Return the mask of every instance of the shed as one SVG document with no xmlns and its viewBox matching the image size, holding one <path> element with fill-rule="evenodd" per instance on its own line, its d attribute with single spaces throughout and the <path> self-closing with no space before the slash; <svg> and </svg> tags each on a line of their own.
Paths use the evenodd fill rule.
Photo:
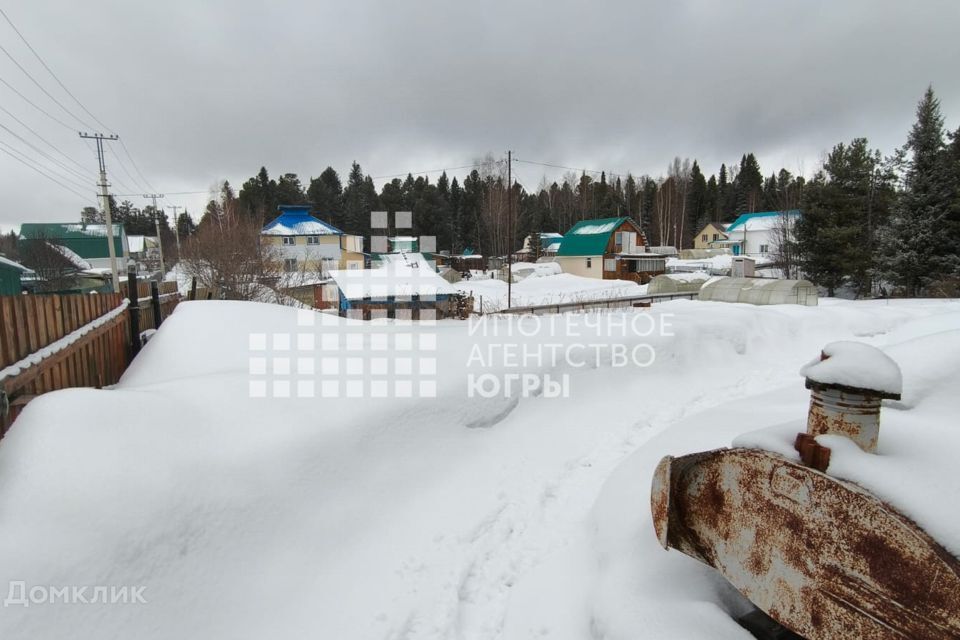
<svg viewBox="0 0 960 640">
<path fill-rule="evenodd" d="M 788 280 L 753 278 L 741 278 L 723 277 L 705 285 L 700 289 L 699 300 L 704 301 L 737 302 L 758 305 L 785 304 L 795 304 L 815 307 L 818 303 L 817 289 L 811 282 L 804 280 Z"/>
<path fill-rule="evenodd" d="M 0 295 L 18 295 L 22 292 L 21 275 L 31 274 L 33 271 L 12 260 L 0 255 Z"/>
<path fill-rule="evenodd" d="M 377 269 L 332 270 L 329 274 L 338 288 L 340 316 L 369 318 L 377 316 L 386 317 L 398 317 L 398 310 L 407 313 L 414 319 L 421 318 L 421 310 L 433 310 L 432 317 L 445 317 L 453 314 L 456 310 L 453 298 L 459 291 L 428 265 L 409 265 L 399 261 L 388 263 Z"/>
</svg>

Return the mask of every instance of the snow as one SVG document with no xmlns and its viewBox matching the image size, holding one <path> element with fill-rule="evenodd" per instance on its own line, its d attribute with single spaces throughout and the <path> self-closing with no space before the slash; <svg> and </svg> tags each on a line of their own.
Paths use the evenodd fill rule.
<svg viewBox="0 0 960 640">
<path fill-rule="evenodd" d="M 703 271 L 695 271 L 693 272 L 674 273 L 664 274 L 667 277 L 676 281 L 689 283 L 692 282 L 707 281 L 715 278 L 707 272 Z"/>
<path fill-rule="evenodd" d="M 392 261 L 377 269 L 330 270 L 329 275 L 336 283 L 345 297 L 350 300 L 356 300 L 367 297 L 382 298 L 386 296 L 427 296 L 448 295 L 457 293 L 457 289 L 438 275 L 428 263 L 415 266 L 396 261 Z"/>
<path fill-rule="evenodd" d="M 570 376 L 570 397 L 467 397 L 467 374 L 518 372 L 503 359 L 469 366 L 472 350 L 504 344 L 504 332 L 522 319 L 485 315 L 487 335 L 452 319 L 421 328 L 389 320 L 361 322 L 264 304 L 216 301 L 180 303 L 113 390 L 73 389 L 46 394 L 30 402 L 0 445 L 0 584 L 13 579 L 28 585 L 144 585 L 147 605 L 53 604 L 4 607 L 0 637 L 283 638 L 527 639 L 751 638 L 730 619 L 747 605 L 713 570 L 676 551 L 664 552 L 655 537 L 648 506 L 651 474 L 660 458 L 729 445 L 743 431 L 804 420 L 809 394 L 795 371 L 828 342 L 857 339 L 882 346 L 904 371 L 904 406 L 889 405 L 881 419 L 880 454 L 868 462 L 898 465 L 881 480 L 930 492 L 910 513 L 922 521 L 925 504 L 940 504 L 928 529 L 944 541 L 960 532 L 951 509 L 959 481 L 936 484 L 952 468 L 960 434 L 951 428 L 960 369 L 960 303 L 939 301 L 829 302 L 816 307 L 735 305 L 676 300 L 639 312 L 550 316 L 508 342 L 523 345 L 598 343 L 653 346 L 658 357 L 649 367 L 619 368 L 606 356 L 583 366 L 546 360 L 526 362 L 520 372 Z M 436 337 L 436 398 L 250 397 L 251 356 L 301 357 L 299 334 L 312 334 L 324 357 L 371 353 L 380 339 L 427 332 Z M 642 319 L 669 326 L 669 331 L 589 334 L 604 318 L 621 327 Z M 911 395 L 911 375 L 930 366 L 934 372 L 922 393 Z"/>
<path fill-rule="evenodd" d="M 78 254 L 66 246 L 50 242 L 47 242 L 47 245 L 62 255 L 77 269 L 83 271 L 88 271 L 92 270 L 92 265 Z"/>
<path fill-rule="evenodd" d="M 617 228 L 619 220 L 616 220 L 603 224 L 582 225 L 568 232 L 576 235 L 608 234 Z"/>
<path fill-rule="evenodd" d="M 556 275 L 562 273 L 562 268 L 560 264 L 556 262 L 533 263 L 529 262 L 519 262 L 511 264 L 511 270 L 515 278 L 543 277 Z"/>
<path fill-rule="evenodd" d="M 340 232 L 319 220 L 314 219 L 290 224 L 285 224 L 281 222 L 270 223 L 272 226 L 262 231 L 262 235 L 295 236 L 330 235 L 342 235 Z"/>
<path fill-rule="evenodd" d="M 531 306 L 575 302 L 602 301 L 626 297 L 640 296 L 646 292 L 646 285 L 642 286 L 630 281 L 589 278 L 566 273 L 558 273 L 553 275 L 542 275 L 538 277 L 528 277 L 512 284 L 512 306 Z M 475 295 L 474 308 L 489 313 L 507 308 L 507 283 L 501 280 L 485 278 L 478 275 L 468 280 L 459 282 L 454 285 L 460 292 Z M 536 263 L 538 267 L 555 263 Z"/>
<path fill-rule="evenodd" d="M 820 384 L 839 385 L 861 389 L 867 389 L 899 396 L 902 389 L 902 377 L 899 367 L 891 358 L 875 347 L 862 342 L 848 341 L 838 341 L 826 345 L 822 350 L 822 354 L 800 369 L 800 375 Z"/>
<path fill-rule="evenodd" d="M 0 263 L 5 265 L 25 272 L 30 270 L 22 265 L 14 261 L 7 258 L 0 254 Z"/>
<path fill-rule="evenodd" d="M 691 270 L 722 271 L 729 271 L 732 267 L 732 263 L 734 256 L 730 254 L 723 254 L 712 257 L 700 259 L 684 260 L 676 258 L 668 258 L 667 263 L 668 271 L 673 269 L 685 271 Z M 772 264 L 773 260 L 765 256 L 746 256 L 755 261 L 757 267 Z"/>
</svg>

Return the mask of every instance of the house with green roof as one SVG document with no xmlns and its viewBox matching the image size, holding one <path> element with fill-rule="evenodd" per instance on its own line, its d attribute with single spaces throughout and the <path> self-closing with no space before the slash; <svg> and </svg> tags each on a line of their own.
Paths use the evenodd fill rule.
<svg viewBox="0 0 960 640">
<path fill-rule="evenodd" d="M 556 260 L 565 273 L 594 278 L 631 280 L 642 284 L 666 271 L 666 257 L 648 252 L 645 235 L 636 223 L 628 216 L 580 221 L 564 235 L 557 252 Z"/>
<path fill-rule="evenodd" d="M 70 258 L 79 257 L 82 261 L 72 260 L 76 263 L 84 265 L 88 271 L 111 270 L 106 224 L 66 223 L 22 223 L 18 244 L 23 247 L 33 242 L 45 242 L 66 249 L 63 253 Z M 113 240 L 118 272 L 126 272 L 130 259 L 129 242 L 122 224 L 117 223 L 113 225 Z"/>
</svg>

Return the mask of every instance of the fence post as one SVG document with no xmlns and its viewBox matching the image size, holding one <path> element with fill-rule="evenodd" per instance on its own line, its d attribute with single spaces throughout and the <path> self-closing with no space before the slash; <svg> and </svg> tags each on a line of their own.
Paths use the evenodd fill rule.
<svg viewBox="0 0 960 640">
<path fill-rule="evenodd" d="M 159 290 L 159 283 L 156 281 L 151 281 L 151 299 L 153 311 L 154 323 L 154 328 L 159 330 L 162 320 Z"/>
<path fill-rule="evenodd" d="M 190 301 L 196 300 L 197 284 L 196 276 L 193 276 L 192 279 L 190 292 L 189 297 Z"/>
<path fill-rule="evenodd" d="M 131 343 L 130 348 L 130 361 L 140 352 L 140 312 L 138 294 L 138 286 L 136 272 L 131 269 L 128 273 L 128 286 L 130 338 Z"/>
</svg>

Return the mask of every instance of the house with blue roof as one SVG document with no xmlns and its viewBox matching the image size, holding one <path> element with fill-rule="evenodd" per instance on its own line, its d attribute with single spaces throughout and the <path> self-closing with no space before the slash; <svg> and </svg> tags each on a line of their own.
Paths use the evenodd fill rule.
<svg viewBox="0 0 960 640">
<path fill-rule="evenodd" d="M 654 277 L 666 271 L 666 257 L 648 252 L 645 234 L 629 216 L 580 221 L 564 234 L 555 258 L 565 273 L 593 278 L 630 280 L 644 284 Z"/>
<path fill-rule="evenodd" d="M 712 243 L 712 247 L 731 249 L 733 255 L 742 255 L 762 257 L 771 256 L 776 253 L 784 233 L 791 233 L 794 225 L 801 215 L 800 210 L 786 210 L 749 213 L 743 213 L 725 229 L 726 238 Z"/>
<path fill-rule="evenodd" d="M 261 232 L 261 246 L 269 247 L 283 263 L 283 270 L 288 273 L 311 273 L 320 276 L 332 269 L 364 269 L 363 236 L 350 235 L 310 214 L 310 205 L 280 205 L 278 217 L 264 226 Z"/>
</svg>

